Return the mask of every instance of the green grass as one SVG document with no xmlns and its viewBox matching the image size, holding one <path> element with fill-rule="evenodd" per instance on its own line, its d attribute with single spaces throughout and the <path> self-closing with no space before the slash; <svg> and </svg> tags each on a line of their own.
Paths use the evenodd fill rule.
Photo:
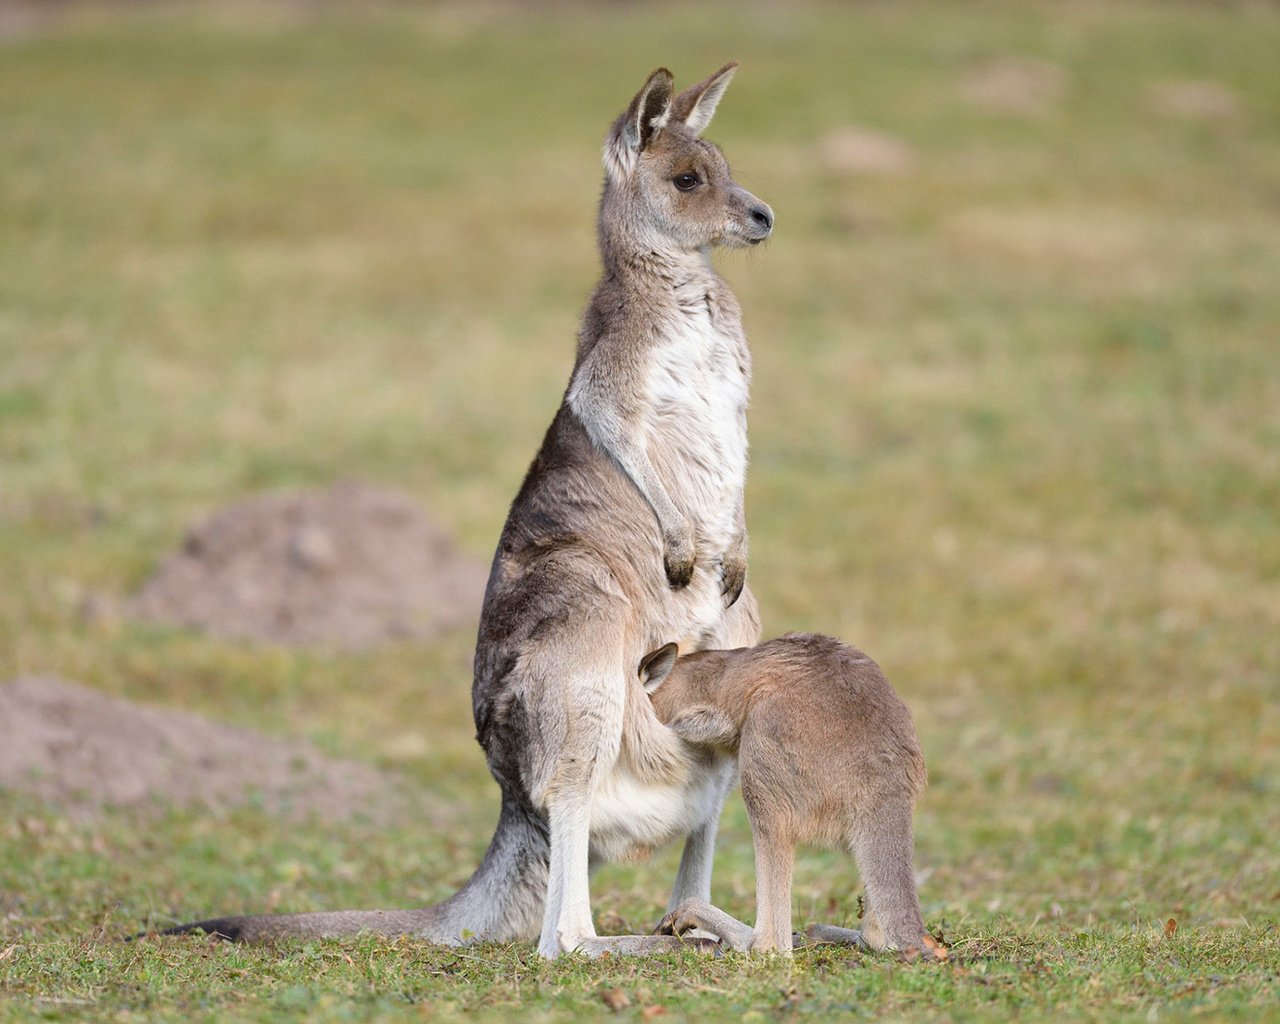
<svg viewBox="0 0 1280 1024">
<path fill-rule="evenodd" d="M 113 693 L 315 740 L 333 752 L 394 766 L 458 808 L 450 822 L 285 826 L 254 810 L 74 822 L 12 793 L 0 795 L 0 1019 L 418 1018 L 422 1015 L 596 1019 L 611 988 L 627 993 L 626 1020 L 663 1005 L 671 1018 L 1264 1018 L 1280 1010 L 1280 268 L 1276 173 L 1280 165 L 1280 14 L 1269 4 L 913 2 L 891 4 L 484 7 L 105 7 L 76 10 L 53 26 L 0 43 L 0 676 L 53 672 Z M 770 635 L 793 627 L 838 633 L 875 654 L 915 712 L 932 775 L 916 824 L 925 914 L 954 947 L 946 968 L 838 951 L 801 951 L 792 966 L 744 958 L 541 964 L 526 946 L 452 950 L 363 939 L 267 949 L 115 941 L 136 927 L 220 911 L 415 904 L 442 897 L 474 867 L 495 816 L 494 795 L 470 727 L 470 631 L 359 656 L 246 648 L 79 614 L 87 595 L 129 593 L 200 514 L 245 494 L 356 476 L 408 490 L 484 558 L 567 377 L 577 313 L 594 277 L 593 221 L 603 129 L 658 63 L 688 83 L 732 56 L 744 63 L 712 130 L 744 184 L 774 205 L 779 228 L 767 251 L 724 259 L 753 339 L 752 577 Z M 592 889 L 598 922 L 609 932 L 650 926 L 666 898 L 676 852 L 600 871 Z M 1008 113 L 965 98 L 972 69 L 1013 56 L 1061 68 L 1061 95 L 1043 109 Z M 900 136 L 915 156 L 905 172 L 842 175 L 822 161 L 821 138 L 850 123 Z M 846 921 L 857 913 L 857 874 L 845 858 L 809 853 L 797 868 L 797 917 Z M 749 918 L 754 884 L 745 815 L 735 802 L 724 823 L 714 897 Z M 1160 84 L 1188 80 L 1225 86 L 1235 108 L 1196 118 L 1161 110 Z"/>
</svg>

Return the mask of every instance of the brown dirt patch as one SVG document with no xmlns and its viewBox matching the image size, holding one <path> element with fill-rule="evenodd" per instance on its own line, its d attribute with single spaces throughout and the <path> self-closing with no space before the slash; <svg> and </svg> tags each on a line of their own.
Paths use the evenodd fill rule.
<svg viewBox="0 0 1280 1024">
<path fill-rule="evenodd" d="M 264 495 L 228 506 L 190 529 L 180 550 L 170 556 L 126 607 L 126 613 L 143 620 L 193 628 L 215 636 L 253 640 L 289 646 L 331 646 L 356 650 L 394 639 L 421 639 L 477 621 L 488 570 L 481 562 L 459 552 L 447 535 L 407 498 L 391 491 L 345 482 L 326 490 Z"/>
<path fill-rule="evenodd" d="M 1240 113 L 1240 105 L 1236 94 L 1224 83 L 1211 80 L 1168 80 L 1151 85 L 1149 92 L 1149 106 L 1161 115 L 1189 120 L 1220 121 L 1235 119 Z"/>
<path fill-rule="evenodd" d="M 1070 274 L 1074 279 L 1105 290 L 1135 288 L 1151 274 L 1153 240 L 1149 224 L 1122 211 L 1108 207 L 1075 205 L 1061 208 L 970 208 L 949 219 L 946 225 L 946 238 L 963 258 L 997 262 L 1018 268 L 1019 273 Z"/>
<path fill-rule="evenodd" d="M 820 142 L 820 156 L 825 166 L 833 172 L 848 174 L 899 174 L 912 170 L 916 164 L 916 155 L 911 146 L 900 138 L 891 134 L 859 126 L 847 126 L 829 131 Z"/>
<path fill-rule="evenodd" d="M 53 24 L 66 8 L 66 3 L 55 0 L 42 0 L 38 2 L 31 0 L 8 0 L 4 3 L 0 3 L 0 43 L 15 38 L 22 38 Z"/>
<path fill-rule="evenodd" d="M 271 812 L 295 819 L 315 816 L 333 821 L 358 815 L 383 822 L 410 806 L 400 780 L 369 765 L 329 758 L 306 742 L 281 740 L 253 731 L 213 722 L 195 715 L 139 705 L 54 678 L 28 676 L 0 686 L 0 788 L 23 792 L 60 805 L 75 815 L 92 813 L 106 807 L 159 809 L 168 806 L 196 806 L 217 810 L 254 800 Z"/>
<path fill-rule="evenodd" d="M 964 76 L 960 84 L 962 94 L 970 103 L 991 111 L 1016 114 L 1033 114 L 1045 112 L 1061 98 L 1065 90 L 1067 77 L 1063 69 L 1051 63 L 1037 59 L 1007 57 L 983 62 L 971 68 Z"/>
</svg>

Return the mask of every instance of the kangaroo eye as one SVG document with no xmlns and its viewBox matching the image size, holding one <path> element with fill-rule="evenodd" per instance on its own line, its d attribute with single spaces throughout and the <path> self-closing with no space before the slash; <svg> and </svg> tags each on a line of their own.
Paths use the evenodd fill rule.
<svg viewBox="0 0 1280 1024">
<path fill-rule="evenodd" d="M 689 191 L 696 187 L 700 183 L 700 179 L 696 174 L 690 173 L 685 173 L 675 177 L 673 180 L 676 187 L 682 191 Z"/>
</svg>

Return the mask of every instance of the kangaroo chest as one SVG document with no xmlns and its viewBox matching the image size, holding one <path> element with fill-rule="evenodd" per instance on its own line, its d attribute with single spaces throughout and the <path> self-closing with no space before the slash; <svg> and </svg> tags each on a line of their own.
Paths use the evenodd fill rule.
<svg viewBox="0 0 1280 1024">
<path fill-rule="evenodd" d="M 691 303 L 681 303 L 663 324 L 664 329 L 651 354 L 647 377 L 647 405 L 646 440 L 649 456 L 677 506 L 693 524 L 701 542 L 713 551 L 723 551 L 732 539 L 735 516 L 744 484 L 747 461 L 746 413 L 749 394 L 749 354 L 736 317 L 725 323 L 704 294 Z"/>
<path fill-rule="evenodd" d="M 605 861 L 642 857 L 652 850 L 667 844 L 716 819 L 735 766 L 731 759 L 720 758 L 687 772 L 683 777 L 660 783 L 637 779 L 625 766 L 617 765 L 603 779 L 593 795 L 590 816 L 591 849 L 594 855 Z"/>
</svg>

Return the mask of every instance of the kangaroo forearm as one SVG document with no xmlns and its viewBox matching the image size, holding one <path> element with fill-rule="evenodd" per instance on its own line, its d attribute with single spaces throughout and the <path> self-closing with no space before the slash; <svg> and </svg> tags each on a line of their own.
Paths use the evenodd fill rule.
<svg viewBox="0 0 1280 1024">
<path fill-rule="evenodd" d="M 626 412 L 598 395 L 590 367 L 584 368 L 579 379 L 570 390 L 569 405 L 581 422 L 593 444 L 613 460 L 635 487 L 652 509 L 664 536 L 688 529 L 639 438 L 643 432 L 637 417 L 629 417 Z"/>
</svg>

